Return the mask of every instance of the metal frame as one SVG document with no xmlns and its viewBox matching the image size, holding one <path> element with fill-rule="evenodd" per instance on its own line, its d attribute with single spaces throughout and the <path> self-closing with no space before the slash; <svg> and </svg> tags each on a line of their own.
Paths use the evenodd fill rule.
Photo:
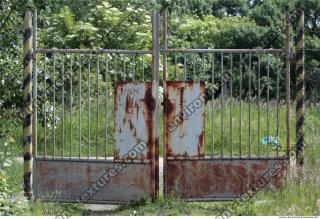
<svg viewBox="0 0 320 219">
<path fill-rule="evenodd" d="M 109 168 L 118 164 L 125 166 L 126 170 L 122 171 L 114 179 L 115 183 L 110 183 L 101 190 L 102 196 L 98 194 L 83 202 L 94 203 L 118 203 L 138 200 L 146 195 L 155 200 L 158 194 L 159 186 L 159 131 L 158 122 L 159 102 L 158 98 L 159 82 L 159 14 L 156 10 L 152 13 L 152 50 L 117 50 L 109 49 L 105 50 L 83 49 L 47 49 L 37 48 L 37 11 L 33 12 L 33 84 L 33 94 L 34 98 L 33 105 L 33 139 L 34 154 L 33 181 L 34 197 L 46 201 L 53 201 L 74 202 L 78 201 L 74 195 L 75 189 L 79 189 L 79 194 L 87 187 L 97 179 L 96 177 L 105 173 L 104 167 Z M 119 85 L 118 81 L 122 80 L 122 86 L 135 92 L 144 92 L 146 108 L 143 113 L 149 114 L 145 121 L 150 124 L 151 139 L 147 143 L 148 152 L 150 156 L 131 160 L 130 163 L 126 163 L 126 158 L 117 156 L 110 157 L 108 143 L 110 139 L 107 120 L 110 109 L 107 99 L 104 104 L 103 98 L 109 98 L 109 90 L 108 85 L 103 92 L 99 86 L 99 77 L 104 76 L 106 81 L 111 79 L 109 73 L 113 64 L 114 82 Z M 91 140 L 90 119 L 95 116 L 97 121 L 101 120 L 99 108 L 104 108 L 105 114 L 105 140 L 105 155 L 101 158 L 101 151 L 103 147 L 99 142 L 100 138 L 99 134 L 100 128 L 99 122 L 96 122 L 95 133 L 95 140 Z M 151 81 L 146 83 L 145 66 L 145 55 L 152 55 L 152 61 L 148 67 L 151 69 Z M 43 136 L 38 136 L 38 116 L 40 112 L 44 118 Z M 72 135 L 73 119 L 79 119 L 79 139 Z M 55 82 L 52 90 L 54 100 L 48 100 L 47 89 L 51 88 L 48 83 L 48 77 Z M 43 70 L 43 77 L 39 80 L 37 59 L 44 57 L 44 66 L 40 66 Z M 62 105 L 59 110 L 54 107 L 50 113 L 47 103 L 52 101 L 55 107 L 56 103 L 61 101 Z M 47 118 L 49 114 L 53 116 L 53 131 L 47 128 Z M 135 84 L 141 87 L 149 84 L 150 90 L 140 91 L 130 85 Z M 87 139 L 82 136 L 86 131 L 81 129 L 82 122 L 88 122 Z M 57 139 L 56 127 L 58 123 L 63 126 L 61 136 Z M 57 190 L 62 192 L 61 197 L 46 197 Z M 82 95 L 83 89 L 94 90 L 95 94 Z M 73 108 L 79 106 L 79 117 L 74 118 Z M 137 62 L 141 63 L 139 79 L 136 74 Z M 91 102 L 96 102 L 96 108 L 94 114 L 89 110 L 92 106 Z M 73 186 L 76 182 L 72 180 L 85 178 L 78 183 L 83 187 Z M 44 106 L 38 106 L 38 98 L 43 98 Z M 53 137 L 53 145 L 46 144 L 49 137 Z M 76 74 L 80 74 L 79 82 L 72 78 Z M 83 121 L 82 116 L 86 113 L 89 121 Z M 123 64 L 122 76 L 119 71 L 119 64 Z M 79 96 L 79 101 L 74 102 L 74 95 Z M 95 147 L 94 157 L 89 153 Z M 70 169 L 71 165 L 78 170 L 74 172 Z M 56 82 L 60 83 L 60 88 L 56 87 Z M 78 152 L 73 150 L 79 145 Z M 87 81 L 82 81 L 83 77 L 87 77 Z M 75 87 L 75 83 L 79 83 L 79 88 Z M 57 120 L 61 113 L 61 122 Z M 110 195 L 105 195 L 109 188 Z M 126 63 L 130 58 L 130 66 Z M 39 142 L 41 146 L 40 151 L 38 151 Z M 69 153 L 64 153 L 68 147 Z M 126 74 L 132 75 L 129 79 Z M 87 106 L 87 110 L 81 109 Z M 69 89 L 69 93 L 65 92 Z"/>
</svg>

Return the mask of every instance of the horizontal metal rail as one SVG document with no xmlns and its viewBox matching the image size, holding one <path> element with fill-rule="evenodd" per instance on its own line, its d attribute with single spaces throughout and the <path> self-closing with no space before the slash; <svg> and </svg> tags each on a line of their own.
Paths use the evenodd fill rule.
<svg viewBox="0 0 320 219">
<path fill-rule="evenodd" d="M 265 157 L 250 157 L 246 156 L 241 157 L 237 156 L 227 156 L 221 157 L 222 156 L 217 156 L 211 157 L 213 156 L 197 157 L 167 157 L 167 160 L 172 161 L 188 161 L 197 160 L 195 161 L 204 160 L 286 160 L 290 158 L 285 155 L 283 156 Z"/>
<path fill-rule="evenodd" d="M 198 49 L 180 48 L 174 48 L 170 49 L 166 49 L 165 52 L 172 53 L 172 52 L 191 53 L 212 53 L 216 52 L 229 53 L 250 53 L 248 52 L 257 53 L 273 53 L 284 52 L 284 50 L 282 49 L 272 49 L 274 48 L 268 49 L 258 49 L 260 48 L 254 49 Z"/>
<path fill-rule="evenodd" d="M 101 159 L 96 159 L 96 157 L 87 158 L 85 157 L 82 158 L 74 157 L 35 157 L 35 160 L 38 161 L 59 161 L 64 162 L 62 161 L 70 162 L 68 161 L 75 162 L 84 162 L 105 163 L 123 163 L 132 164 L 130 163 L 137 164 L 150 164 L 151 162 L 151 160 L 131 160 L 125 161 L 127 160 L 116 159 L 116 161 L 113 157 L 109 157 L 106 159 L 103 157 L 99 158 Z"/>
<path fill-rule="evenodd" d="M 101 50 L 97 49 L 45 49 L 41 48 L 43 49 L 36 49 L 35 52 L 38 53 L 81 53 L 86 54 L 84 53 L 91 54 L 89 53 L 96 54 L 106 53 L 121 54 L 152 54 L 152 50 L 125 50 L 105 49 Z M 254 49 L 200 49 L 180 48 L 176 48 L 172 49 L 168 49 L 164 51 L 166 52 L 171 53 L 173 52 L 192 53 L 211 53 L 215 52 L 234 53 L 250 53 L 248 52 L 257 53 L 273 53 L 284 52 L 284 50 L 282 49 L 258 49 L 260 48 Z"/>
<path fill-rule="evenodd" d="M 107 49 L 103 50 L 93 49 L 36 49 L 35 52 L 38 53 L 74 53 L 91 54 L 89 53 L 96 54 L 108 53 L 113 54 L 152 54 L 152 51 L 150 50 L 123 50 Z"/>
</svg>

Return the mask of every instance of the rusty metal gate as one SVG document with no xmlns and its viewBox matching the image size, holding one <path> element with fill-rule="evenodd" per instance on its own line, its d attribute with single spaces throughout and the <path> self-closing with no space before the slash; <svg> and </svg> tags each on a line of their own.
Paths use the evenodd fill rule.
<svg viewBox="0 0 320 219">
<path fill-rule="evenodd" d="M 158 119 L 159 47 L 158 30 L 159 16 L 158 12 L 154 12 L 152 18 L 152 33 L 153 49 L 149 51 L 127 50 L 95 50 L 73 49 L 37 49 L 37 14 L 33 15 L 34 60 L 33 65 L 33 144 L 33 193 L 35 197 L 41 200 L 96 203 L 118 203 L 138 200 L 142 198 L 150 197 L 155 200 L 158 190 Z M 109 86 L 113 80 L 115 86 Z"/>
<path fill-rule="evenodd" d="M 290 67 L 289 44 L 289 23 L 287 18 L 286 29 L 286 50 L 278 49 L 168 49 L 167 28 L 167 16 L 165 13 L 163 21 L 164 36 L 163 41 L 163 76 L 165 97 L 164 110 L 164 195 L 172 193 L 181 198 L 192 201 L 220 200 L 240 197 L 248 191 L 255 192 L 261 189 L 277 186 L 281 183 L 288 164 L 290 149 Z M 279 96 L 280 90 L 286 93 L 285 97 Z M 275 79 L 275 83 L 270 83 L 270 77 Z M 284 125 L 279 121 L 287 121 Z M 283 107 L 286 113 L 281 113 Z"/>
<path fill-rule="evenodd" d="M 37 48 L 37 14 L 33 14 L 33 131 L 33 193 L 35 197 L 44 200 L 96 203 L 118 203 L 138 200 L 145 197 L 156 199 L 159 188 L 159 122 L 163 122 L 163 129 L 164 194 L 173 193 L 186 200 L 219 200 L 239 197 L 260 181 L 268 171 L 273 170 L 272 178 L 265 179 L 267 187 L 280 185 L 287 167 L 290 150 L 290 81 L 289 18 L 286 23 L 286 49 L 167 49 L 167 17 L 165 12 L 163 22 L 163 64 L 164 110 L 163 121 L 159 121 L 159 13 L 154 10 L 152 18 L 152 51 L 132 50 L 41 49 Z M 25 185 L 29 185 L 30 174 L 25 174 Z M 270 78 L 274 78 L 276 82 L 271 85 Z M 285 91 L 285 97 L 280 96 L 281 91 Z M 279 121 L 287 121 L 284 125 Z"/>
</svg>

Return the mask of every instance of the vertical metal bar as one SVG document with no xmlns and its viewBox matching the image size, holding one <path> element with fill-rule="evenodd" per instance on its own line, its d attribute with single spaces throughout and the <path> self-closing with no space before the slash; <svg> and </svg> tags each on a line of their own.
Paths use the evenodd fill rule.
<svg viewBox="0 0 320 219">
<path fill-rule="evenodd" d="M 126 54 L 123 54 L 123 81 L 126 81 L 126 59 L 125 61 L 126 57 Z"/>
<path fill-rule="evenodd" d="M 211 111 L 212 117 L 211 115 L 212 131 L 212 136 L 211 153 L 211 157 L 215 156 L 214 155 L 214 145 L 215 147 L 214 140 L 215 140 L 214 131 L 215 126 L 214 121 L 214 116 L 215 116 L 214 112 L 215 100 L 214 96 L 215 92 L 215 85 L 214 87 L 215 79 L 214 81 L 215 75 L 215 57 L 213 52 L 212 55 L 212 70 L 211 74 L 212 80 L 212 89 L 211 87 L 212 95 L 211 107 Z"/>
<path fill-rule="evenodd" d="M 90 92 L 91 94 L 90 89 L 90 79 L 91 69 L 91 65 L 92 53 L 90 53 L 88 63 L 88 146 L 87 144 L 88 150 L 88 160 L 90 157 Z"/>
<path fill-rule="evenodd" d="M 163 100 L 164 105 L 163 110 L 163 127 L 165 127 L 166 123 L 166 99 L 167 95 L 166 91 L 167 71 L 167 51 L 168 37 L 167 33 L 168 29 L 167 22 L 167 9 L 165 9 L 163 13 L 163 87 L 164 91 Z M 167 183 L 166 185 L 167 180 L 166 175 L 167 177 L 166 160 L 166 152 L 167 154 L 166 145 L 166 133 L 164 130 L 163 135 L 163 143 L 164 141 L 163 148 L 163 191 L 166 196 L 167 192 Z"/>
<path fill-rule="evenodd" d="M 242 71 L 242 53 L 240 53 L 240 79 L 239 84 L 240 82 L 239 100 L 240 113 L 239 130 L 239 154 L 241 158 L 242 155 L 242 76 L 243 78 Z"/>
<path fill-rule="evenodd" d="M 97 56 L 96 74 L 96 159 L 100 158 L 99 157 L 99 76 L 100 72 L 99 65 L 99 53 Z"/>
<path fill-rule="evenodd" d="M 205 54 L 203 52 L 202 55 L 202 69 L 201 80 L 204 81 L 205 79 L 205 65 L 204 58 Z"/>
<path fill-rule="evenodd" d="M 232 120 L 233 112 L 232 108 L 233 100 L 233 56 L 231 53 L 230 62 L 230 155 L 232 158 L 233 154 L 233 130 L 232 132 L 233 126 L 233 118 Z"/>
<path fill-rule="evenodd" d="M 106 65 L 105 78 L 106 82 L 105 97 L 105 159 L 107 159 L 108 153 L 107 148 L 108 150 L 108 100 L 109 92 L 108 88 L 109 84 L 108 75 L 109 65 L 108 54 L 106 54 Z"/>
<path fill-rule="evenodd" d="M 82 146 L 82 129 L 81 131 L 82 125 L 82 93 L 82 57 L 80 53 L 79 55 L 79 158 L 81 158 Z"/>
<path fill-rule="evenodd" d="M 56 74 L 55 63 L 55 55 L 53 52 L 53 157 L 55 157 L 56 151 L 56 120 L 56 114 L 55 110 L 56 106 L 56 79 L 55 72 Z"/>
<path fill-rule="evenodd" d="M 44 84 L 44 119 L 43 117 L 44 125 L 44 142 L 43 155 L 44 159 L 46 157 L 47 145 L 47 137 L 46 139 L 47 131 L 47 94 L 46 81 L 47 77 L 46 72 L 47 71 L 46 66 L 46 54 L 44 54 L 44 72 L 43 76 Z"/>
<path fill-rule="evenodd" d="M 133 67 L 132 76 L 132 80 L 135 81 L 135 74 L 136 60 L 136 56 L 134 53 L 133 58 Z"/>
<path fill-rule="evenodd" d="M 297 14 L 297 35 L 296 40 L 297 38 L 296 49 L 296 76 L 297 74 L 296 85 L 297 92 L 296 99 L 296 165 L 299 173 L 303 167 L 304 163 L 304 123 L 305 101 L 305 84 L 304 86 L 305 75 L 304 58 L 305 60 L 304 47 L 304 12 L 302 9 L 298 9 Z"/>
<path fill-rule="evenodd" d="M 287 130 L 286 137 L 287 153 L 287 157 L 289 157 L 291 148 L 290 137 L 290 23 L 289 12 L 289 8 L 290 7 L 286 6 L 286 31 L 286 41 L 285 45 L 286 61 L 286 132 Z"/>
<path fill-rule="evenodd" d="M 196 65 L 196 63 L 195 55 L 193 52 L 192 56 L 193 60 L 193 82 L 195 79 Z"/>
<path fill-rule="evenodd" d="M 248 149 L 249 157 L 251 157 L 251 99 L 252 101 L 251 97 L 252 93 L 251 91 L 252 77 L 252 53 L 250 50 L 249 57 L 249 95 L 249 102 L 248 119 L 248 144 L 249 148 Z"/>
<path fill-rule="evenodd" d="M 25 114 L 23 128 L 23 136 L 24 158 L 24 195 L 30 200 L 32 196 L 32 136 L 32 46 L 32 30 L 31 19 L 32 13 L 29 9 L 25 13 L 24 22 L 23 45 L 24 58 L 23 63 L 24 70 L 23 73 L 23 94 L 24 110 Z"/>
<path fill-rule="evenodd" d="M 117 67 L 118 63 L 117 65 L 118 60 L 116 59 L 118 59 L 118 55 L 116 54 L 113 55 L 115 56 L 114 59 L 115 57 L 114 62 L 114 80 L 117 81 Z"/>
<path fill-rule="evenodd" d="M 156 14 L 156 27 L 157 43 L 156 41 L 157 47 L 157 56 L 155 60 L 156 61 L 155 76 L 156 85 L 154 91 L 155 97 L 154 95 L 155 102 L 155 106 L 156 106 L 154 111 L 155 125 L 155 156 L 154 154 L 155 160 L 155 199 L 157 199 L 159 191 L 159 94 L 159 86 L 160 78 L 159 74 L 160 58 L 160 37 L 159 39 L 160 31 L 160 15 L 158 11 Z"/>
<path fill-rule="evenodd" d="M 221 157 L 223 157 L 224 151 L 224 97 L 224 86 L 225 82 L 224 73 L 224 64 L 223 66 L 224 59 L 224 55 L 222 51 L 221 56 L 221 93 L 220 97 L 221 101 Z"/>
<path fill-rule="evenodd" d="M 33 136 L 32 134 L 33 154 L 35 158 L 37 155 L 37 135 L 38 117 L 37 118 L 38 111 L 38 107 L 37 103 L 38 93 L 37 80 L 38 76 L 37 69 L 37 53 L 35 52 L 37 49 L 37 12 L 38 11 L 34 10 L 33 15 L 33 95 L 32 93 L 33 99 L 33 111 L 32 128 Z"/>
<path fill-rule="evenodd" d="M 159 118 L 159 103 L 158 99 L 159 95 L 158 96 L 159 86 L 159 12 L 154 9 L 152 19 L 152 43 L 153 47 L 152 51 L 153 55 L 152 64 L 152 89 L 153 97 L 155 101 L 154 116 L 153 126 L 154 136 L 154 144 L 152 148 L 152 170 L 153 184 L 152 182 L 153 191 L 151 196 L 153 201 L 155 201 L 158 195 L 159 184 L 159 174 L 158 170 L 159 164 L 159 128 L 158 124 Z"/>
<path fill-rule="evenodd" d="M 279 91 L 280 75 L 279 64 L 280 60 L 279 59 L 279 53 L 277 53 L 277 71 L 276 69 L 277 74 L 276 97 L 276 136 L 278 139 L 278 144 L 276 150 L 276 156 L 279 156 L 279 149 L 280 141 L 279 143 L 280 138 L 279 133 L 279 104 L 280 106 Z"/>
<path fill-rule="evenodd" d="M 261 84 L 260 80 L 261 66 L 261 57 L 259 53 L 258 60 L 258 74 L 257 78 L 258 82 L 258 143 L 257 141 L 258 149 L 258 157 L 260 157 L 261 151 L 261 142 L 260 144 L 261 138 L 261 102 Z"/>
<path fill-rule="evenodd" d="M 183 81 L 186 81 L 186 62 L 187 56 L 186 58 L 186 53 L 184 53 L 184 58 L 183 71 Z"/>
<path fill-rule="evenodd" d="M 178 79 L 177 78 L 177 54 L 175 51 L 174 56 L 174 80 Z"/>
<path fill-rule="evenodd" d="M 69 156 L 71 159 L 72 155 L 72 142 L 73 138 L 72 133 L 72 123 L 73 111 L 72 113 L 73 107 L 73 102 L 72 104 L 73 100 L 73 56 L 74 55 L 70 54 L 70 141 Z"/>
<path fill-rule="evenodd" d="M 65 67 L 64 58 L 64 54 L 62 54 L 62 61 L 61 65 L 62 65 L 61 69 L 62 73 L 62 92 L 61 96 L 62 114 L 61 127 L 62 125 L 61 132 L 62 132 L 61 135 L 62 152 L 62 157 L 64 157 L 64 147 L 65 139 L 64 141 L 65 133 Z"/>
<path fill-rule="evenodd" d="M 267 157 L 269 157 L 269 148 L 270 140 L 269 136 L 270 132 L 270 123 L 269 119 L 270 121 L 269 114 L 269 105 L 270 99 L 269 101 L 270 97 L 269 98 L 270 94 L 270 58 L 268 58 L 267 69 Z"/>
<path fill-rule="evenodd" d="M 142 81 L 146 80 L 145 79 L 145 66 L 144 55 L 142 55 Z"/>
</svg>

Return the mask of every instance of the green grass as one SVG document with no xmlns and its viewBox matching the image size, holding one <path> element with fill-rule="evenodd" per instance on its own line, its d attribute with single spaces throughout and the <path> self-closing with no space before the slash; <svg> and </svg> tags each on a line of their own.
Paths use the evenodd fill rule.
<svg viewBox="0 0 320 219">
<path fill-rule="evenodd" d="M 263 145 L 261 142 L 262 138 L 267 136 L 279 136 L 280 143 L 279 154 L 284 155 L 286 148 L 286 130 L 285 115 L 286 117 L 285 105 L 279 105 L 279 134 L 277 135 L 276 128 L 277 124 L 276 115 L 276 108 L 275 104 L 270 103 L 268 110 L 266 102 L 260 105 L 260 137 L 258 137 L 258 124 L 259 120 L 258 115 L 258 104 L 254 103 L 251 104 L 250 118 L 249 115 L 249 106 L 248 102 L 242 102 L 242 111 L 240 114 L 240 103 L 230 99 L 225 103 L 222 114 L 221 111 L 221 102 L 219 101 L 215 103 L 214 114 L 214 126 L 213 128 L 211 116 L 212 114 L 210 106 L 212 104 L 208 102 L 206 109 L 205 139 L 206 151 L 206 155 L 211 155 L 212 135 L 212 128 L 214 131 L 214 156 L 219 156 L 223 152 L 224 156 L 239 156 L 241 147 L 241 156 L 248 156 L 250 151 L 252 156 L 257 156 L 260 149 L 260 156 L 267 156 L 267 152 L 271 156 L 276 156 L 276 150 L 271 143 L 269 145 Z M 291 141 L 294 141 L 294 129 L 291 129 Z M 267 122 L 267 110 L 269 113 L 269 125 Z M 222 138 L 222 123 L 224 132 L 224 138 Z M 240 127 L 240 120 L 242 114 L 242 124 Z M 240 146 L 240 136 L 242 136 L 242 143 Z M 223 124 L 220 118 L 223 113 Z M 291 122 L 294 126 L 294 118 L 292 118 Z M 224 145 L 223 149 L 221 147 L 223 141 Z M 250 135 L 249 132 L 249 122 L 250 124 Z M 249 137 L 250 139 L 250 147 L 249 144 Z M 240 129 L 242 133 L 240 134 Z"/>
<path fill-rule="evenodd" d="M 223 150 L 224 156 L 230 156 L 232 151 L 233 156 L 240 156 L 240 130 L 242 130 L 242 142 L 241 149 L 243 157 L 249 155 L 249 136 L 251 143 L 251 156 L 258 155 L 259 151 L 261 156 L 266 156 L 268 152 L 270 156 L 276 156 L 276 150 L 271 146 L 261 144 L 262 138 L 268 136 L 267 121 L 267 103 L 260 104 L 260 140 L 258 138 L 258 106 L 255 102 L 251 104 L 251 115 L 249 120 L 249 106 L 248 102 L 242 102 L 242 125 L 240 129 L 240 103 L 232 99 L 232 110 L 230 111 L 231 102 L 230 98 L 225 104 L 223 112 L 224 138 L 221 137 L 221 103 L 216 101 L 214 109 L 214 127 L 212 124 L 212 119 L 211 102 L 207 103 L 206 108 L 205 131 L 205 151 L 206 155 L 212 155 L 212 130 L 214 130 L 214 156 L 220 155 L 222 150 L 220 142 L 224 141 L 224 146 Z M 100 99 L 99 110 L 99 121 L 97 122 L 97 103 L 92 99 L 90 110 L 90 137 L 88 137 L 88 112 L 87 103 L 82 104 L 81 125 L 81 156 L 85 157 L 89 155 L 88 142 L 90 138 L 90 156 L 94 157 L 96 154 L 96 146 L 98 145 L 99 156 L 102 157 L 107 153 L 108 156 L 113 156 L 114 151 L 114 122 L 113 101 L 108 102 L 108 113 L 106 118 L 104 101 Z M 62 148 L 66 157 L 70 156 L 75 157 L 79 156 L 80 145 L 79 142 L 79 117 L 79 107 L 75 106 L 72 112 L 73 118 L 71 127 L 70 122 L 70 110 L 65 109 L 64 138 L 64 145 L 62 139 L 62 116 L 61 109 L 57 107 L 56 115 L 59 119 L 56 126 L 55 133 L 56 144 L 55 148 L 56 152 L 56 156 L 62 156 Z M 279 155 L 284 154 L 286 147 L 286 116 L 285 105 L 279 105 L 279 138 L 280 142 Z M 269 108 L 269 136 L 277 136 L 276 129 L 276 107 L 274 103 L 270 103 Z M 46 128 L 46 152 L 47 156 L 53 156 L 53 126 L 51 125 Z M 44 129 L 39 122 L 38 129 L 38 155 L 42 157 L 44 146 Z M 160 114 L 160 129 L 159 133 L 160 137 L 160 157 L 163 152 L 163 120 L 163 111 L 161 107 Z M 291 122 L 292 126 L 291 131 L 291 141 L 294 142 L 294 130 L 295 117 L 292 116 Z M 105 127 L 105 121 L 107 124 L 107 144 L 106 146 Z M 72 131 L 72 145 L 70 145 L 70 134 Z M 230 125 L 230 118 L 232 118 L 232 125 Z M 249 135 L 249 121 L 251 126 Z M 257 146 L 260 141 L 260 148 Z M 50 117 L 50 112 L 47 116 Z"/>
<path fill-rule="evenodd" d="M 293 168 L 284 185 L 275 192 L 261 192 L 254 196 L 249 202 L 242 206 L 238 206 L 232 211 L 234 215 L 320 215 L 320 210 L 316 205 L 317 200 L 320 199 L 320 159 L 319 157 L 320 151 L 320 110 L 318 106 L 309 106 L 306 110 L 306 163 L 302 182 L 298 180 Z M 159 199 L 153 204 L 150 200 L 143 200 L 139 202 L 120 206 L 115 210 L 100 212 L 93 212 L 88 210 L 81 204 L 44 203 L 38 202 L 29 205 L 28 210 L 23 212 L 17 212 L 17 214 L 30 215 L 136 215 L 218 215 L 233 204 L 232 202 L 186 202 L 172 197 L 164 198 L 161 193 Z M 14 161 L 11 166 L 6 168 L 8 175 L 8 182 L 12 189 L 14 195 L 22 195 L 22 189 L 23 181 L 22 172 L 23 164 Z M 233 154 L 236 155 L 239 148 L 237 141 L 239 130 L 237 123 L 240 114 L 238 104 L 234 104 L 235 108 L 232 114 L 234 119 L 233 138 Z M 257 134 L 256 136 L 257 114 L 256 105 L 253 105 L 251 122 L 252 126 L 252 143 L 253 153 L 256 153 L 257 148 Z M 206 155 L 211 153 L 211 128 L 210 108 L 208 108 L 206 116 Z M 219 146 L 221 137 L 220 133 L 219 102 L 215 110 L 215 131 L 216 139 L 215 143 L 217 152 L 219 154 Z M 285 148 L 285 108 L 281 105 L 280 116 L 280 137 L 282 148 Z M 248 135 L 247 123 L 248 119 L 247 102 L 243 106 L 243 141 L 247 143 Z M 270 135 L 275 136 L 275 107 L 270 107 Z M 291 141 L 292 147 L 294 147 L 295 129 L 295 120 L 294 107 L 292 107 L 291 118 Z M 262 127 L 261 136 L 266 136 L 266 127 L 265 106 L 261 114 L 261 121 Z M 226 124 L 225 128 L 226 132 L 224 140 L 226 145 L 225 150 L 226 154 L 230 151 L 228 133 L 230 127 Z M 95 123 L 93 113 L 92 122 L 92 143 L 95 139 L 94 132 Z M 110 155 L 112 155 L 112 145 L 113 141 L 111 138 L 108 146 Z M 21 130 L 16 130 L 15 140 L 21 136 Z M 77 126 L 73 128 L 75 140 L 77 138 Z M 248 145 L 243 144 L 243 153 L 246 154 Z M 109 122 L 110 134 L 112 133 L 112 122 Z M 16 147 L 20 147 L 20 141 L 16 140 Z M 229 118 L 227 115 L 227 111 L 224 118 L 226 122 Z M 48 151 L 51 140 L 49 136 L 48 141 Z M 86 130 L 86 125 L 83 123 L 83 130 Z M 262 152 L 266 152 L 266 148 L 262 148 Z M 102 128 L 101 137 L 105 131 Z M 77 116 L 77 109 L 73 114 Z M 160 131 L 164 130 L 160 122 L 161 127 Z M 87 117 L 83 115 L 83 121 Z M 95 152 L 93 146 L 92 155 Z M 271 154 L 276 153 L 272 149 Z M 94 112 L 94 106 L 91 111 Z M 102 137 L 101 143 L 104 141 Z"/>
</svg>

